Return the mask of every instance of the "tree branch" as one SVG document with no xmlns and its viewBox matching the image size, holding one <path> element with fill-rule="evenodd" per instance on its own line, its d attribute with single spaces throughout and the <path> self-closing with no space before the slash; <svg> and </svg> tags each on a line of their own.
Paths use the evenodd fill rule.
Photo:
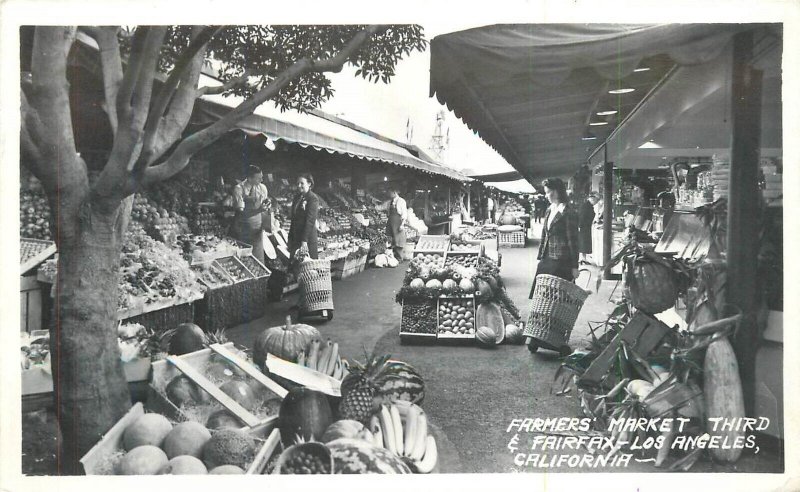
<svg viewBox="0 0 800 492">
<path fill-rule="evenodd" d="M 181 142 L 165 162 L 146 169 L 142 181 L 147 185 L 170 178 L 182 170 L 187 164 L 192 155 L 210 144 L 235 126 L 240 119 L 254 112 L 257 107 L 275 96 L 292 81 L 311 71 L 321 72 L 330 71 L 339 71 L 347 60 L 375 33 L 387 27 L 375 26 L 371 26 L 355 35 L 338 54 L 328 59 L 312 61 L 306 58 L 299 60 L 274 78 L 270 83 L 263 87 L 255 94 L 241 103 L 212 125 L 188 137 Z"/>
<path fill-rule="evenodd" d="M 131 52 L 128 58 L 128 65 L 123 76 L 118 93 L 116 104 L 118 118 L 128 121 L 131 116 L 131 100 L 133 91 L 139 76 L 139 73 L 144 62 L 142 54 L 149 31 L 149 27 L 145 26 L 141 26 L 135 30 L 132 43 Z"/>
<path fill-rule="evenodd" d="M 200 97 L 206 95 L 216 95 L 221 94 L 247 82 L 249 78 L 253 73 L 253 71 L 247 68 L 242 75 L 231 79 L 219 86 L 205 86 L 198 89 L 195 96 Z"/>
<path fill-rule="evenodd" d="M 145 44 L 142 68 L 139 72 L 137 81 L 132 96 L 131 104 L 133 113 L 133 118 L 135 122 L 137 129 L 143 129 L 148 115 L 155 78 L 157 63 L 167 30 L 167 26 L 158 26 L 150 29 Z"/>
<path fill-rule="evenodd" d="M 112 129 L 112 134 L 116 134 L 118 126 L 117 109 L 117 97 L 123 76 L 123 70 L 118 39 L 117 35 L 119 30 L 118 26 L 99 27 L 90 26 L 80 28 L 95 40 L 99 46 L 105 99 L 104 108 L 109 118 L 109 122 Z"/>
</svg>

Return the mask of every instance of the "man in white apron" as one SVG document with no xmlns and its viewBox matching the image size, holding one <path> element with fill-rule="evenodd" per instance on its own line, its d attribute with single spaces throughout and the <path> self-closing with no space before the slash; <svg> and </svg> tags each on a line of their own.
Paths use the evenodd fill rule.
<svg viewBox="0 0 800 492">
<path fill-rule="evenodd" d="M 234 237 L 238 240 L 253 246 L 253 256 L 263 263 L 264 259 L 263 237 L 262 233 L 263 227 L 262 214 L 268 210 L 268 192 L 266 186 L 262 183 L 263 175 L 261 169 L 256 166 L 249 166 L 247 178 L 235 186 L 233 193 L 234 205 L 237 211 L 234 226 Z"/>
<path fill-rule="evenodd" d="M 390 237 L 395 258 L 402 261 L 402 252 L 406 242 L 406 237 L 404 228 L 407 218 L 407 208 L 406 201 L 400 197 L 397 189 L 394 188 L 389 191 L 391 199 L 387 210 L 388 220 L 386 230 L 386 234 Z"/>
</svg>

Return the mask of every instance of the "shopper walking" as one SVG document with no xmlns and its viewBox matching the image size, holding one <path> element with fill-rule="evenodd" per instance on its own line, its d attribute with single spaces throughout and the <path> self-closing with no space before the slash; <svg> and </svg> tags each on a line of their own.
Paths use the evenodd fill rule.
<svg viewBox="0 0 800 492">
<path fill-rule="evenodd" d="M 253 255 L 260 261 L 264 263 L 263 228 L 262 214 L 269 209 L 268 196 L 268 191 L 263 182 L 263 172 L 259 167 L 250 165 L 248 170 L 246 179 L 235 186 L 233 190 L 233 202 L 236 212 L 233 230 L 233 234 L 236 239 L 253 246 Z"/>
<path fill-rule="evenodd" d="M 537 195 L 534 202 L 534 207 L 535 219 L 536 223 L 541 223 L 547 209 L 548 203 L 546 198 L 542 195 Z"/>
<path fill-rule="evenodd" d="M 319 208 L 319 197 L 312 190 L 314 183 L 313 177 L 309 174 L 302 174 L 297 180 L 297 193 L 294 198 L 291 210 L 291 221 L 288 244 L 293 260 L 306 255 L 313 259 L 318 259 L 317 232 L 316 224 Z"/>
<path fill-rule="evenodd" d="M 596 193 L 590 193 L 580 205 L 578 216 L 578 245 L 580 256 L 580 264 L 589 264 L 589 257 L 592 252 L 592 229 L 595 216 L 594 205 L 598 202 L 598 197 Z"/>
<path fill-rule="evenodd" d="M 537 256 L 539 261 L 536 274 L 547 274 L 556 276 L 572 282 L 578 275 L 578 260 L 579 256 L 578 241 L 578 222 L 576 212 L 569 206 L 564 182 L 557 178 L 549 178 L 544 181 L 545 193 L 550 204 L 545 214 L 542 237 Z M 532 298 L 535 285 L 535 278 L 528 297 Z"/>
<path fill-rule="evenodd" d="M 386 234 L 391 240 L 391 244 L 395 258 L 399 261 L 402 260 L 402 252 L 406 244 L 406 237 L 404 227 L 407 220 L 407 205 L 405 200 L 399 196 L 399 191 L 395 186 L 389 190 L 390 199 L 387 209 L 388 220 L 386 228 Z"/>
</svg>

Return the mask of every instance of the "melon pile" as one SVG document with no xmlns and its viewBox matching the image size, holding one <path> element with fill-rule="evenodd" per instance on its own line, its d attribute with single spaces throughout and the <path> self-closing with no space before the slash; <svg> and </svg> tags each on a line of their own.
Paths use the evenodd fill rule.
<svg viewBox="0 0 800 492">
<path fill-rule="evenodd" d="M 228 429 L 212 432 L 204 426 L 196 422 L 187 421 L 174 425 L 164 416 L 154 413 L 149 413 L 141 416 L 124 430 L 122 444 L 125 452 L 115 464 L 113 472 L 118 475 L 152 475 L 159 474 L 182 475 L 219 474 L 242 474 L 253 459 L 256 451 L 256 440 L 244 431 Z"/>
</svg>

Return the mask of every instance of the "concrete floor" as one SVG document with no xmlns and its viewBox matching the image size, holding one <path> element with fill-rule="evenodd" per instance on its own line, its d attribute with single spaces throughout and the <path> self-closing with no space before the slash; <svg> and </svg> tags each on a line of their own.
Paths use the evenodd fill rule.
<svg viewBox="0 0 800 492">
<path fill-rule="evenodd" d="M 632 458 L 626 467 L 587 468 L 518 466 L 513 459 L 520 453 L 538 453 L 529 450 L 534 434 L 521 434 L 515 453 L 508 448 L 514 433 L 505 432 L 513 418 L 536 418 L 581 417 L 579 406 L 572 395 L 557 396 L 550 393 L 555 373 L 560 364 L 557 354 L 544 350 L 532 355 L 524 346 L 503 345 L 493 348 L 404 345 L 399 341 L 400 306 L 394 302 L 394 296 L 402 281 L 404 269 L 368 269 L 359 275 L 334 283 L 335 316 L 331 322 L 313 323 L 323 335 L 337 340 L 344 357 L 364 360 L 365 350 L 387 353 L 416 367 L 426 381 L 426 396 L 422 405 L 435 427 L 441 452 L 440 470 L 449 473 L 568 472 L 657 472 L 650 461 L 638 462 Z M 501 272 L 509 293 L 527 320 L 530 283 L 536 268 L 537 239 L 531 239 L 526 248 L 501 249 L 503 256 Z M 589 336 L 588 321 L 602 321 L 612 306 L 608 299 L 616 283 L 608 280 L 586 300 L 572 335 L 571 346 L 577 349 Z M 290 306 L 296 303 L 296 295 L 281 302 L 271 304 L 265 317 L 227 331 L 228 339 L 251 348 L 254 338 L 264 328 L 281 324 Z M 753 472 L 780 472 L 783 462 L 775 455 L 763 451 L 758 455 L 745 457 L 734 466 L 724 466 L 705 461 L 699 462 L 691 471 L 718 472 L 746 471 Z M 579 285 L 595 290 L 594 277 L 589 283 L 585 275 L 579 279 Z M 558 454 L 576 454 L 567 451 Z M 535 229 L 532 236 L 539 237 Z"/>
</svg>

